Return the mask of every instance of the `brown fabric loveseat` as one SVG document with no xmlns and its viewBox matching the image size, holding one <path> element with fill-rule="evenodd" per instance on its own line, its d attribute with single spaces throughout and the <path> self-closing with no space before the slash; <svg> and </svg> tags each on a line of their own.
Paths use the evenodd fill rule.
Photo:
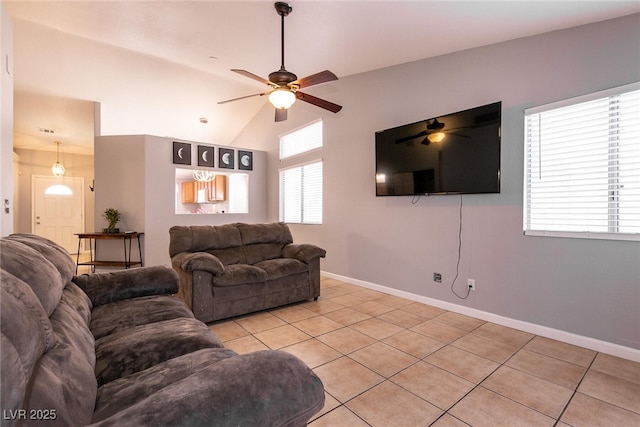
<svg viewBox="0 0 640 427">
<path fill-rule="evenodd" d="M 39 236 L 16 234 L 0 239 L 0 280 L 1 378 L 0 405 L 2 412 L 2 426 L 26 426 L 39 425 L 69 427 L 89 425 L 97 426 L 304 426 L 324 405 L 324 392 L 321 380 L 297 357 L 281 351 L 262 351 L 240 355 L 224 347 L 218 337 L 203 323 L 197 320 L 184 302 L 174 296 L 178 289 L 177 273 L 169 267 L 147 267 L 72 277 L 76 267 L 70 255 L 58 245 Z"/>
<path fill-rule="evenodd" d="M 255 224 L 235 223 L 216 226 L 175 226 L 170 229 L 170 253 L 173 268 L 178 272 L 180 284 L 179 296 L 191 307 L 196 318 L 204 322 L 208 322 L 310 299 L 317 299 L 320 293 L 320 258 L 325 256 L 326 251 L 314 245 L 294 242 L 288 226 L 283 223 Z"/>
</svg>

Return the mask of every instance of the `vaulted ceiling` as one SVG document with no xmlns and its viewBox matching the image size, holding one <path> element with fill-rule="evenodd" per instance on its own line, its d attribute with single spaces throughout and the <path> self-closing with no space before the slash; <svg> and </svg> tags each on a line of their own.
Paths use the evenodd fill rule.
<svg viewBox="0 0 640 427">
<path fill-rule="evenodd" d="M 230 68 L 240 68 L 265 77 L 280 67 L 280 20 L 271 1 L 5 1 L 14 29 L 15 146 L 25 148 L 56 149 L 44 143 L 41 128 L 74 129 L 56 137 L 65 138 L 72 151 L 90 153 L 92 141 L 86 134 L 94 129 L 78 130 L 80 118 L 92 114 L 93 102 L 101 103 L 104 115 L 112 114 L 116 119 L 104 124 L 106 132 L 149 133 L 185 138 L 197 136 L 218 143 L 228 143 L 267 102 L 262 96 L 219 106 L 218 101 L 261 92 L 267 89 L 257 82 L 230 72 Z M 292 1 L 293 12 L 285 19 L 285 67 L 301 77 L 326 69 L 333 71 L 340 78 L 394 65 L 481 46 L 640 12 L 639 1 Z M 135 103 L 146 109 L 150 118 L 131 107 Z M 132 67 L 132 58 L 145 62 L 144 66 Z M 204 129 L 199 117 L 208 117 L 209 127 Z"/>
</svg>

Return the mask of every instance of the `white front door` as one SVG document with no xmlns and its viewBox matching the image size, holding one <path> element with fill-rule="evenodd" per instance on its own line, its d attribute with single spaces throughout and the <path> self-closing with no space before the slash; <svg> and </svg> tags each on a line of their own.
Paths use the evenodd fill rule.
<svg viewBox="0 0 640 427">
<path fill-rule="evenodd" d="M 74 177 L 34 176 L 32 180 L 32 192 L 33 196 L 32 211 L 32 233 L 47 238 L 59 244 L 71 253 L 76 253 L 78 248 L 78 238 L 73 234 L 84 232 L 84 178 Z"/>
</svg>

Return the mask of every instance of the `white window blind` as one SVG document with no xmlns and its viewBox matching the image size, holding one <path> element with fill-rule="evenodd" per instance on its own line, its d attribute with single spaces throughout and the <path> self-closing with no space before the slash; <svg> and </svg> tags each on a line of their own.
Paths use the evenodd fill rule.
<svg viewBox="0 0 640 427">
<path fill-rule="evenodd" d="M 283 163 L 289 163 L 288 167 L 281 169 L 279 174 L 280 184 L 279 216 L 281 221 L 288 223 L 317 224 L 322 224 L 323 180 L 323 164 L 321 158 L 321 148 L 323 144 L 323 124 L 320 120 L 309 125 L 282 136 L 280 140 L 280 160 L 285 159 L 296 155 L 318 150 L 309 156 L 305 156 L 307 162 L 291 165 L 291 160 Z"/>
<path fill-rule="evenodd" d="M 322 121 L 318 121 L 280 137 L 280 159 L 284 159 L 296 155 L 310 151 L 322 147 L 323 143 L 323 132 Z"/>
<path fill-rule="evenodd" d="M 322 161 L 319 161 L 279 171 L 280 173 L 280 221 L 288 223 L 322 224 L 322 212 L 323 166 Z"/>
<path fill-rule="evenodd" d="M 525 234 L 607 239 L 640 240 L 640 84 L 633 84 L 548 105 L 525 110 L 525 131 L 524 228 Z"/>
</svg>

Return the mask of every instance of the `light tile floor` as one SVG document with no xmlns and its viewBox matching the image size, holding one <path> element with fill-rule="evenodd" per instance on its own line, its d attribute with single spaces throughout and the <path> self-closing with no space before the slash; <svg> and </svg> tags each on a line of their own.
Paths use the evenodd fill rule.
<svg viewBox="0 0 640 427">
<path fill-rule="evenodd" d="M 306 362 L 323 381 L 326 394 L 326 407 L 311 420 L 310 427 L 369 426 L 510 426 L 640 426 L 640 364 L 390 295 L 323 277 L 320 299 L 218 322 L 210 325 L 228 347 L 240 353 L 266 349 L 279 349 L 292 353 Z"/>
</svg>

